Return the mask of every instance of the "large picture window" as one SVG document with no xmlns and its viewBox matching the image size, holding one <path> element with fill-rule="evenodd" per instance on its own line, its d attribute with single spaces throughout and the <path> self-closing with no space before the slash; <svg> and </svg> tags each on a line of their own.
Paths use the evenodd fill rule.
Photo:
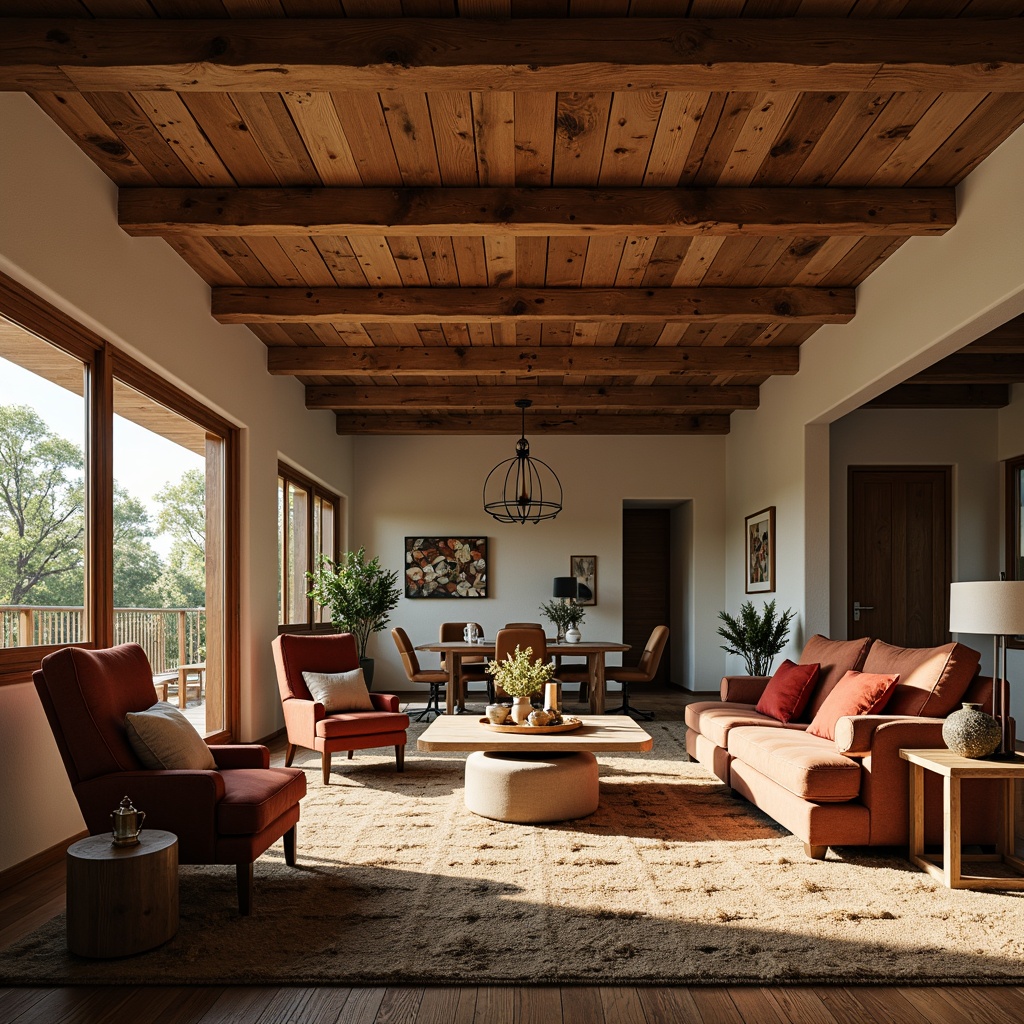
<svg viewBox="0 0 1024 1024">
<path fill-rule="evenodd" d="M 282 462 L 278 465 L 278 601 L 280 630 L 292 632 L 330 627 L 329 611 L 317 605 L 307 596 L 310 584 L 305 576 L 322 554 L 335 561 L 340 550 L 341 510 L 342 499 Z"/>
</svg>

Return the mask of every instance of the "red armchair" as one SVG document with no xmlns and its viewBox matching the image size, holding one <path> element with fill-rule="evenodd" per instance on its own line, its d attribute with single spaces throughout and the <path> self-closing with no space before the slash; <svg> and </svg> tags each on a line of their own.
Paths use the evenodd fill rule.
<svg viewBox="0 0 1024 1024">
<path fill-rule="evenodd" d="M 360 667 L 354 635 L 347 633 L 326 635 L 280 634 L 272 643 L 287 733 L 286 765 L 290 765 L 298 747 L 321 751 L 324 784 L 329 784 L 332 752 L 347 750 L 350 760 L 355 750 L 394 745 L 397 771 L 404 771 L 404 753 L 409 716 L 399 711 L 398 696 L 370 692 L 374 711 L 357 711 L 328 714 L 323 705 L 313 700 L 302 676 L 302 672 L 341 673 Z"/>
<path fill-rule="evenodd" d="M 127 738 L 125 714 L 144 710 L 157 702 L 150 665 L 143 649 L 135 643 L 104 650 L 65 648 L 44 658 L 33 679 L 88 830 L 94 835 L 111 831 L 110 814 L 126 793 L 146 815 L 146 826 L 165 830 L 177 835 L 179 863 L 236 865 L 239 909 L 243 916 L 251 912 L 253 861 L 282 837 L 287 864 L 295 866 L 295 827 L 299 819 L 299 802 L 306 792 L 305 775 L 297 769 L 269 767 L 269 750 L 263 745 L 211 745 L 218 770 L 145 770 Z"/>
</svg>

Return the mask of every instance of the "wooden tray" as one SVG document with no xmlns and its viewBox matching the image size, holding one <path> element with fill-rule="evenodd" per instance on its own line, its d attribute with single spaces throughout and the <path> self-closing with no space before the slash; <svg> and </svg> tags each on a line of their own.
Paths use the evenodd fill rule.
<svg viewBox="0 0 1024 1024">
<path fill-rule="evenodd" d="M 486 718 L 480 718 L 480 723 L 488 727 L 491 731 L 522 734 L 541 734 L 556 733 L 572 731 L 581 727 L 583 723 L 580 719 L 573 722 L 563 722 L 563 724 L 552 726 L 511 725 L 494 725 Z"/>
</svg>

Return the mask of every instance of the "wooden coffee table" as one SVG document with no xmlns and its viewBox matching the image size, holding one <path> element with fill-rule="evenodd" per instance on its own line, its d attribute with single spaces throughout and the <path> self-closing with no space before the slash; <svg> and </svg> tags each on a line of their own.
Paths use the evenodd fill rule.
<svg viewBox="0 0 1024 1024">
<path fill-rule="evenodd" d="M 465 751 L 471 753 L 466 763 L 464 800 L 468 809 L 483 816 L 507 822 L 526 823 L 562 821 L 582 817 L 596 811 L 599 800 L 599 785 L 596 755 L 606 752 L 645 752 L 652 749 L 653 740 L 638 723 L 626 716 L 583 715 L 581 728 L 568 732 L 546 733 L 525 728 L 515 733 L 495 731 L 473 716 L 438 716 L 417 740 L 417 749 L 428 751 Z"/>
</svg>

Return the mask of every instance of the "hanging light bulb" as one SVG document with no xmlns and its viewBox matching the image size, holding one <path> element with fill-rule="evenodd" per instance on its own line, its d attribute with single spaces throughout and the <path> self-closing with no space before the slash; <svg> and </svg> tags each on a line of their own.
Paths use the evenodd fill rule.
<svg viewBox="0 0 1024 1024">
<path fill-rule="evenodd" d="M 522 412 L 522 426 L 521 437 L 517 443 L 515 456 L 500 463 L 492 469 L 485 480 L 483 491 L 484 510 L 499 522 L 537 522 L 555 517 L 562 509 L 562 488 L 557 476 L 547 463 L 531 457 L 529 443 L 525 436 L 525 412 L 533 403 L 528 399 L 520 399 L 514 403 Z"/>
</svg>

